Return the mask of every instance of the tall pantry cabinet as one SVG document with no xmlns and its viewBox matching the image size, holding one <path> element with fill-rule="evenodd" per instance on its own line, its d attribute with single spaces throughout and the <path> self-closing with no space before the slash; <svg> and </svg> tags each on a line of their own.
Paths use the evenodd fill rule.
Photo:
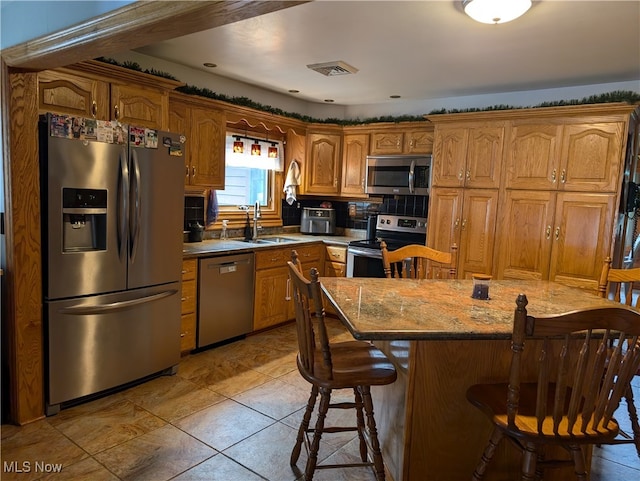
<svg viewBox="0 0 640 481">
<path fill-rule="evenodd" d="M 630 117 L 635 106 L 623 104 L 591 105 L 429 116 L 435 127 L 433 185 L 430 203 L 427 245 L 444 250 L 452 240 L 460 242 L 459 277 L 469 277 L 472 272 L 484 272 L 501 279 L 548 279 L 583 288 L 595 288 L 605 258 L 612 255 L 619 228 L 618 206 L 623 192 L 625 176 L 625 154 Z M 476 188 L 471 188 L 479 172 L 484 182 Z M 487 127 L 494 135 L 493 143 L 487 142 Z M 472 148 L 479 137 L 481 150 Z M 478 207 L 484 197 L 485 209 Z M 453 161 L 463 157 L 466 163 Z"/>
</svg>

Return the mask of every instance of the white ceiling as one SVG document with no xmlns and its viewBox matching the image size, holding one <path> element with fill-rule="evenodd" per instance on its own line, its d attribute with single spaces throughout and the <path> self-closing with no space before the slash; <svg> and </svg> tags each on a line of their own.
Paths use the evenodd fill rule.
<svg viewBox="0 0 640 481">
<path fill-rule="evenodd" d="M 316 102 L 332 99 L 340 105 L 358 105 L 388 102 L 390 95 L 400 95 L 403 100 L 440 98 L 553 88 L 615 82 L 637 81 L 640 92 L 640 1 L 589 1 L 553 0 L 535 1 L 529 12 L 515 21 L 500 25 L 480 24 L 465 16 L 458 0 L 402 1 L 342 1 L 320 0 L 137 49 L 141 53 L 245 82 L 285 94 L 291 89 L 299 90 L 295 97 Z M 356 74 L 327 77 L 309 69 L 305 65 L 341 60 L 359 69 Z M 204 68 L 205 61 L 217 64 L 215 69 Z"/>
</svg>

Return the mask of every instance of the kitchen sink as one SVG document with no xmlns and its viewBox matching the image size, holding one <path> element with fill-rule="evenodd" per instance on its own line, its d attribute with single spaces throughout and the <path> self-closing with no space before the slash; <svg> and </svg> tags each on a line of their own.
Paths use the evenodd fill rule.
<svg viewBox="0 0 640 481">
<path fill-rule="evenodd" d="M 295 242 L 295 239 L 284 237 L 265 237 L 263 238 L 259 238 L 255 240 L 246 240 L 243 242 L 258 244 L 273 244 L 282 243 Z"/>
</svg>

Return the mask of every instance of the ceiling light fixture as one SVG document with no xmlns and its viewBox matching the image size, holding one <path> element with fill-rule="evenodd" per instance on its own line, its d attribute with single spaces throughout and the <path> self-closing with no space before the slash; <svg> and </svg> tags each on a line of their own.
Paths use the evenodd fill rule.
<svg viewBox="0 0 640 481">
<path fill-rule="evenodd" d="M 462 0 L 463 7 L 466 14 L 473 19 L 479 22 L 489 24 L 497 24 L 509 22 L 519 17 L 529 10 L 532 4 L 531 0 Z"/>
<path fill-rule="evenodd" d="M 208 62 L 204 63 L 203 62 L 203 67 L 204 66 L 208 68 L 213 68 L 217 67 L 217 64 Z"/>
</svg>

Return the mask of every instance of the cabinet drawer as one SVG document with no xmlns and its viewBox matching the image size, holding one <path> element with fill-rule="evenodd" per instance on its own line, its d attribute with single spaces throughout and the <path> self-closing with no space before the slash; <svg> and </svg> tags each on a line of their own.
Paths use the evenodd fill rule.
<svg viewBox="0 0 640 481">
<path fill-rule="evenodd" d="M 186 314 L 181 316 L 181 338 L 180 342 L 181 352 L 189 351 L 195 349 L 196 345 L 196 314 L 194 313 Z"/>
<path fill-rule="evenodd" d="M 256 270 L 268 268 L 286 266 L 287 261 L 291 260 L 291 249 L 271 249 L 267 250 L 260 250 L 255 252 L 255 266 Z"/>
<path fill-rule="evenodd" d="M 263 250 L 259 250 L 255 252 L 255 266 L 256 270 L 268 268 L 287 266 L 287 261 L 291 260 L 291 253 L 293 249 L 297 251 L 300 261 L 303 263 L 320 260 L 323 256 L 324 245 L 320 244 L 315 245 L 310 245 L 300 246 L 292 245 L 286 248 Z"/>
<path fill-rule="evenodd" d="M 326 249 L 327 260 L 330 262 L 346 263 L 346 248 L 342 247 L 334 246 L 327 246 Z"/>
<path fill-rule="evenodd" d="M 184 281 L 191 280 L 196 278 L 197 266 L 197 259 L 190 259 L 188 260 L 184 260 L 182 264 L 182 280 Z"/>
<path fill-rule="evenodd" d="M 183 281 L 182 286 L 181 306 L 181 310 L 182 314 L 190 313 L 195 312 L 196 308 L 196 280 L 191 280 L 189 281 Z"/>
</svg>

